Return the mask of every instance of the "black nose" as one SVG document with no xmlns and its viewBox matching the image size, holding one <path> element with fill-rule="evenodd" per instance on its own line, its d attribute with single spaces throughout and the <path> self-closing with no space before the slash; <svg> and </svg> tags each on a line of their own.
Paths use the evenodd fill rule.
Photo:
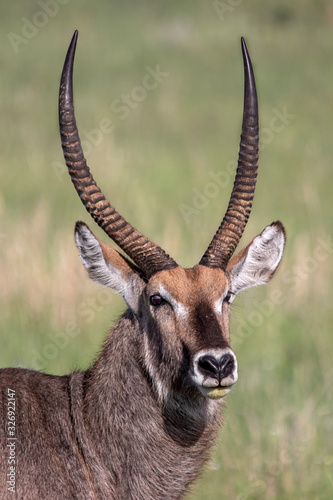
<svg viewBox="0 0 333 500">
<path fill-rule="evenodd" d="M 235 363 L 234 358 L 229 352 L 218 359 L 211 355 L 205 355 L 199 358 L 198 362 L 198 366 L 202 373 L 216 379 L 220 382 L 224 378 L 228 376 L 233 374 L 235 367 Z"/>
</svg>

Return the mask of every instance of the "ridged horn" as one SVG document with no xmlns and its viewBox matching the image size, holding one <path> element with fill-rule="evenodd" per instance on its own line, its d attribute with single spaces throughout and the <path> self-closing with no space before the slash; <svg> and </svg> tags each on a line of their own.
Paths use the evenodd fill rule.
<svg viewBox="0 0 333 500">
<path fill-rule="evenodd" d="M 105 232 L 133 261 L 149 279 L 156 272 L 177 267 L 177 263 L 165 253 L 163 249 L 156 245 L 138 231 L 121 216 L 112 205 L 108 202 L 95 181 L 86 162 L 82 148 L 75 119 L 73 99 L 73 68 L 78 32 L 75 31 L 67 53 L 62 73 L 59 92 L 59 120 L 61 140 L 64 155 L 70 176 L 76 190 L 87 210 L 97 223 Z"/>
<path fill-rule="evenodd" d="M 225 269 L 229 260 L 234 252 L 242 235 L 251 211 L 257 177 L 259 142 L 259 128 L 257 95 L 255 81 L 251 62 L 244 39 L 242 37 L 241 41 L 244 66 L 244 102 L 243 119 L 238 164 L 235 180 L 227 211 L 219 228 L 205 253 L 199 263 L 213 268 L 217 267 Z"/>
</svg>

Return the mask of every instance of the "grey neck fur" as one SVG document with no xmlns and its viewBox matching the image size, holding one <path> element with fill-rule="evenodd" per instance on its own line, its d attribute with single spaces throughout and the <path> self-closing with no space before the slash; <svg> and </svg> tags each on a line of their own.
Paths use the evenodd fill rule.
<svg viewBox="0 0 333 500">
<path fill-rule="evenodd" d="M 16 496 L 27 500 L 39 498 L 112 499 L 159 500 L 183 498 L 190 485 L 201 471 L 221 422 L 221 403 L 200 397 L 185 404 L 181 394 L 170 394 L 168 401 L 161 402 L 144 365 L 143 333 L 134 315 L 128 310 L 118 321 L 107 339 L 99 357 L 91 369 L 85 372 L 76 372 L 68 376 L 57 377 L 26 370 L 1 369 L 2 387 L 8 386 L 15 390 L 18 408 L 17 415 L 17 445 Z M 0 484 L 0 491 L 5 492 L 3 498 L 13 498 L 4 484 Z M 0 427 L 0 443 L 5 444 L 5 428 Z M 26 418 L 33 409 L 34 414 Z M 2 395 L 5 402 L 5 388 Z M 5 480 L 3 472 L 0 477 Z"/>
<path fill-rule="evenodd" d="M 77 407 L 82 416 L 77 415 L 77 435 L 81 434 L 83 438 L 82 445 L 83 456 L 94 456 L 93 468 L 103 471 L 104 481 L 99 483 L 99 489 L 105 482 L 105 491 L 99 491 L 100 495 L 110 495 L 110 491 L 114 491 L 115 498 L 132 498 L 136 500 L 177 499 L 181 497 L 200 472 L 216 435 L 221 419 L 220 403 L 200 397 L 195 401 L 178 404 L 178 399 L 181 395 L 171 394 L 167 402 L 160 401 L 144 365 L 143 342 L 143 334 L 135 317 L 128 311 L 119 321 L 112 333 L 107 339 L 100 357 L 92 369 L 83 374 L 73 374 L 70 381 L 72 397 L 81 397 L 82 404 L 72 406 Z M 94 436 L 96 443 L 103 443 L 104 446 L 94 447 Z M 80 428 L 86 421 L 86 431 Z M 118 450 L 115 455 L 111 450 Z M 92 475 L 96 476 L 96 469 Z"/>
</svg>

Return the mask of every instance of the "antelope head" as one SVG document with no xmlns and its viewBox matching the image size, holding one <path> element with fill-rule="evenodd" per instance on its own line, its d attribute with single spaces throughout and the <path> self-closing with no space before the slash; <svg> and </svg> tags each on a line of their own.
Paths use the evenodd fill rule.
<svg viewBox="0 0 333 500">
<path fill-rule="evenodd" d="M 233 256 L 250 214 L 256 182 L 258 163 L 258 111 L 255 81 L 250 58 L 245 43 L 242 38 L 245 81 L 243 122 L 237 171 L 228 208 L 221 224 L 199 263 L 190 269 L 182 268 L 162 249 L 151 241 L 126 221 L 106 199 L 94 180 L 84 157 L 74 115 L 72 77 L 77 36 L 75 32 L 67 53 L 61 79 L 59 99 L 59 118 L 63 152 L 71 178 L 76 190 L 87 210 L 102 229 L 126 253 L 126 257 L 97 238 L 83 222 L 77 222 L 75 229 L 75 239 L 84 266 L 93 280 L 118 292 L 124 299 L 140 329 L 142 341 L 142 361 L 161 399 L 167 398 L 170 390 L 193 400 L 204 397 L 218 399 L 228 393 L 238 377 L 236 357 L 230 346 L 229 324 L 230 304 L 238 293 L 247 288 L 266 283 L 271 279 L 281 260 L 285 241 L 285 232 L 281 222 L 275 222 L 268 226 L 244 249 Z"/>
</svg>

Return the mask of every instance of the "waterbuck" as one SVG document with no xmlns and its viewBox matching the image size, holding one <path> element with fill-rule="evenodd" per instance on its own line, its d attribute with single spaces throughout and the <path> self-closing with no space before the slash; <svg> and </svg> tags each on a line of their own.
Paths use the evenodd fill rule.
<svg viewBox="0 0 333 500">
<path fill-rule="evenodd" d="M 256 88 L 251 62 L 244 40 L 242 44 L 245 77 L 244 110 L 237 172 L 228 208 L 220 226 L 199 263 L 190 269 L 182 268 L 160 248 L 129 224 L 106 199 L 92 177 L 83 154 L 74 115 L 72 77 L 77 35 L 76 31 L 67 52 L 61 79 L 59 98 L 59 119 L 63 152 L 73 184 L 86 208 L 97 223 L 128 257 L 96 238 L 84 222 L 75 223 L 75 240 L 84 266 L 94 281 L 119 293 L 127 303 L 127 310 L 112 328 L 96 361 L 88 370 L 63 376 L 54 376 L 30 370 L 7 368 L 0 371 L 1 388 L 0 427 L 1 456 L 0 497 L 26 499 L 66 499 L 169 500 L 182 498 L 202 470 L 221 423 L 221 408 L 224 398 L 238 379 L 236 356 L 230 347 L 229 324 L 229 306 L 238 293 L 247 288 L 268 282 L 280 263 L 285 242 L 285 231 L 280 221 L 267 226 L 245 249 L 233 256 L 250 214 L 257 176 L 258 144 L 258 114 Z"/>
</svg>

